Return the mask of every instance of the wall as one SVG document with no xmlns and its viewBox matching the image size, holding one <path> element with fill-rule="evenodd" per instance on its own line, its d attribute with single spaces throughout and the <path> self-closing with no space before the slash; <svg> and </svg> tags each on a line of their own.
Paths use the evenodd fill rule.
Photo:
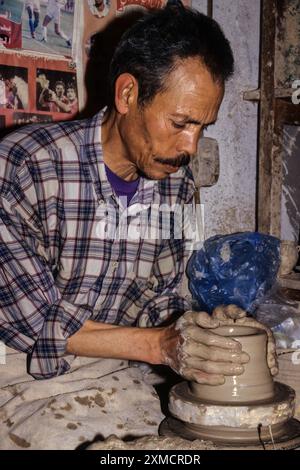
<svg viewBox="0 0 300 470">
<path fill-rule="evenodd" d="M 240 231 L 255 230 L 256 167 L 257 157 L 257 117 L 258 109 L 257 105 L 243 100 L 244 91 L 258 88 L 259 60 L 259 40 L 260 0 L 213 0 L 213 17 L 218 21 L 227 37 L 231 43 L 235 58 L 235 75 L 227 85 L 226 94 L 219 115 L 218 122 L 207 131 L 206 135 L 213 137 L 218 140 L 220 152 L 220 175 L 218 183 L 210 188 L 202 188 L 201 193 L 201 199 L 205 206 L 206 238 L 221 232 L 222 234 Z M 207 0 L 192 0 L 192 6 L 202 12 L 207 14 Z"/>
</svg>

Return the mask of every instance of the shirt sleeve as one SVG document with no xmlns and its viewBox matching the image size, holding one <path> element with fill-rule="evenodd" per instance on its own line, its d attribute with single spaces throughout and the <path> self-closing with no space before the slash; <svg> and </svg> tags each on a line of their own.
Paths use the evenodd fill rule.
<svg viewBox="0 0 300 470">
<path fill-rule="evenodd" d="M 18 166 L 18 171 L 13 171 L 15 159 L 11 156 L 9 163 L 0 157 L 0 338 L 6 345 L 28 354 L 28 371 L 34 378 L 39 379 L 51 378 L 65 372 L 69 369 L 72 356 L 66 355 L 66 348 L 67 338 L 75 333 L 92 314 L 91 309 L 86 306 L 75 306 L 63 298 L 55 283 L 53 272 L 53 255 L 49 247 L 49 235 L 39 217 L 38 204 L 42 203 L 42 197 L 38 199 L 34 182 L 34 175 L 28 169 L 25 163 Z M 55 221 L 55 204 L 53 204 L 53 213 L 48 215 L 50 220 Z M 55 183 L 49 185 L 55 197 Z"/>
</svg>

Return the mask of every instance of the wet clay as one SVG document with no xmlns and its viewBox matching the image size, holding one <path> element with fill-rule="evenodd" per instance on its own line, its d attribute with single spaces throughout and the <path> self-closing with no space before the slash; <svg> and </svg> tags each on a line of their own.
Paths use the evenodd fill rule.
<svg viewBox="0 0 300 470">
<path fill-rule="evenodd" d="M 183 382 L 175 385 L 171 390 L 169 396 L 169 410 L 171 415 L 160 426 L 160 434 L 164 436 L 180 436 L 189 440 L 199 439 L 210 440 L 223 446 L 229 446 L 234 443 L 247 446 L 251 445 L 260 446 L 263 439 L 265 446 L 271 442 L 273 446 L 278 443 L 283 448 L 296 448 L 300 443 L 300 423 L 293 419 L 295 404 L 295 394 L 294 390 L 283 384 L 273 381 L 267 362 L 267 336 L 264 330 L 254 327 L 232 324 L 214 329 L 214 333 L 239 342 L 243 351 L 249 355 L 250 359 L 248 363 L 244 364 L 244 371 L 241 375 L 227 376 L 224 384 L 218 385 L 206 385 L 193 382 Z"/>
<path fill-rule="evenodd" d="M 222 336 L 229 337 L 239 342 L 242 346 L 242 350 L 250 356 L 250 361 L 244 365 L 244 372 L 240 375 L 226 376 L 224 385 L 206 385 L 190 382 L 191 393 L 201 400 L 218 403 L 249 403 L 271 399 L 274 395 L 274 384 L 267 362 L 267 336 L 265 331 L 256 328 L 237 325 L 221 326 L 215 329 L 214 333 Z"/>
</svg>

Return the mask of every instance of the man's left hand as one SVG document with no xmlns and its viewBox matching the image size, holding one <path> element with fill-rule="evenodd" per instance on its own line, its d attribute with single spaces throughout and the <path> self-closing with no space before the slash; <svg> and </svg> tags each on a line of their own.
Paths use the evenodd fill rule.
<svg viewBox="0 0 300 470">
<path fill-rule="evenodd" d="M 275 339 L 271 330 L 263 324 L 251 317 L 247 316 L 247 313 L 242 309 L 235 305 L 231 304 L 232 305 L 221 305 L 215 308 L 212 314 L 212 317 L 220 321 L 220 325 L 228 325 L 233 324 L 247 326 L 262 329 L 266 332 L 267 336 L 267 362 L 272 376 L 278 375 L 278 363 L 276 353 Z"/>
</svg>

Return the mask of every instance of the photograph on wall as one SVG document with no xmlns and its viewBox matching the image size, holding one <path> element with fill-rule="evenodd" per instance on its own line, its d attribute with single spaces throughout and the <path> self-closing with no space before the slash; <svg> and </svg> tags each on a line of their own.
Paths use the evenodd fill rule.
<svg viewBox="0 0 300 470">
<path fill-rule="evenodd" d="M 23 0 L 24 6 L 22 20 L 22 49 L 40 52 L 46 54 L 58 54 L 66 56 L 71 56 L 72 52 L 72 44 L 75 8 L 75 0 Z"/>
<path fill-rule="evenodd" d="M 0 123 L 2 127 L 8 128 L 26 124 L 56 121 L 73 119 L 78 112 L 77 86 L 76 71 L 69 59 L 52 56 L 52 58 L 38 56 L 27 51 L 23 51 L 17 54 L 13 51 L 0 51 L 0 113 L 3 118 Z M 19 68 L 19 64 L 24 65 Z"/>
<path fill-rule="evenodd" d="M 88 0 L 88 5 L 91 13 L 94 17 L 98 18 L 102 18 L 106 16 L 109 12 L 111 5 L 111 0 Z"/>
<path fill-rule="evenodd" d="M 0 104 L 1 108 L 11 109 L 15 110 L 20 109 L 20 110 L 28 108 L 28 70 L 27 68 L 11 66 L 7 65 L 0 65 Z"/>
<path fill-rule="evenodd" d="M 116 12 L 118 13 L 122 13 L 126 10 L 131 9 L 143 8 L 150 9 L 159 9 L 164 7 L 164 6 L 167 2 L 167 0 L 116 0 Z M 184 0 L 183 3 L 185 3 Z"/>
<path fill-rule="evenodd" d="M 33 113 L 15 112 L 13 115 L 13 123 L 18 126 L 23 125 L 37 123 L 42 123 L 40 122 L 47 123 L 52 122 L 53 120 L 51 115 L 39 114 Z"/>
<path fill-rule="evenodd" d="M 1 46 L 9 49 L 20 48 L 22 47 L 22 16 L 24 5 L 24 0 L 0 0 L 0 44 Z"/>
<path fill-rule="evenodd" d="M 62 72 L 54 70 L 41 69 L 37 69 L 36 78 L 36 96 L 37 110 L 53 113 L 67 113 L 73 115 L 77 114 L 78 110 L 78 104 L 76 79 L 74 73 Z"/>
</svg>

